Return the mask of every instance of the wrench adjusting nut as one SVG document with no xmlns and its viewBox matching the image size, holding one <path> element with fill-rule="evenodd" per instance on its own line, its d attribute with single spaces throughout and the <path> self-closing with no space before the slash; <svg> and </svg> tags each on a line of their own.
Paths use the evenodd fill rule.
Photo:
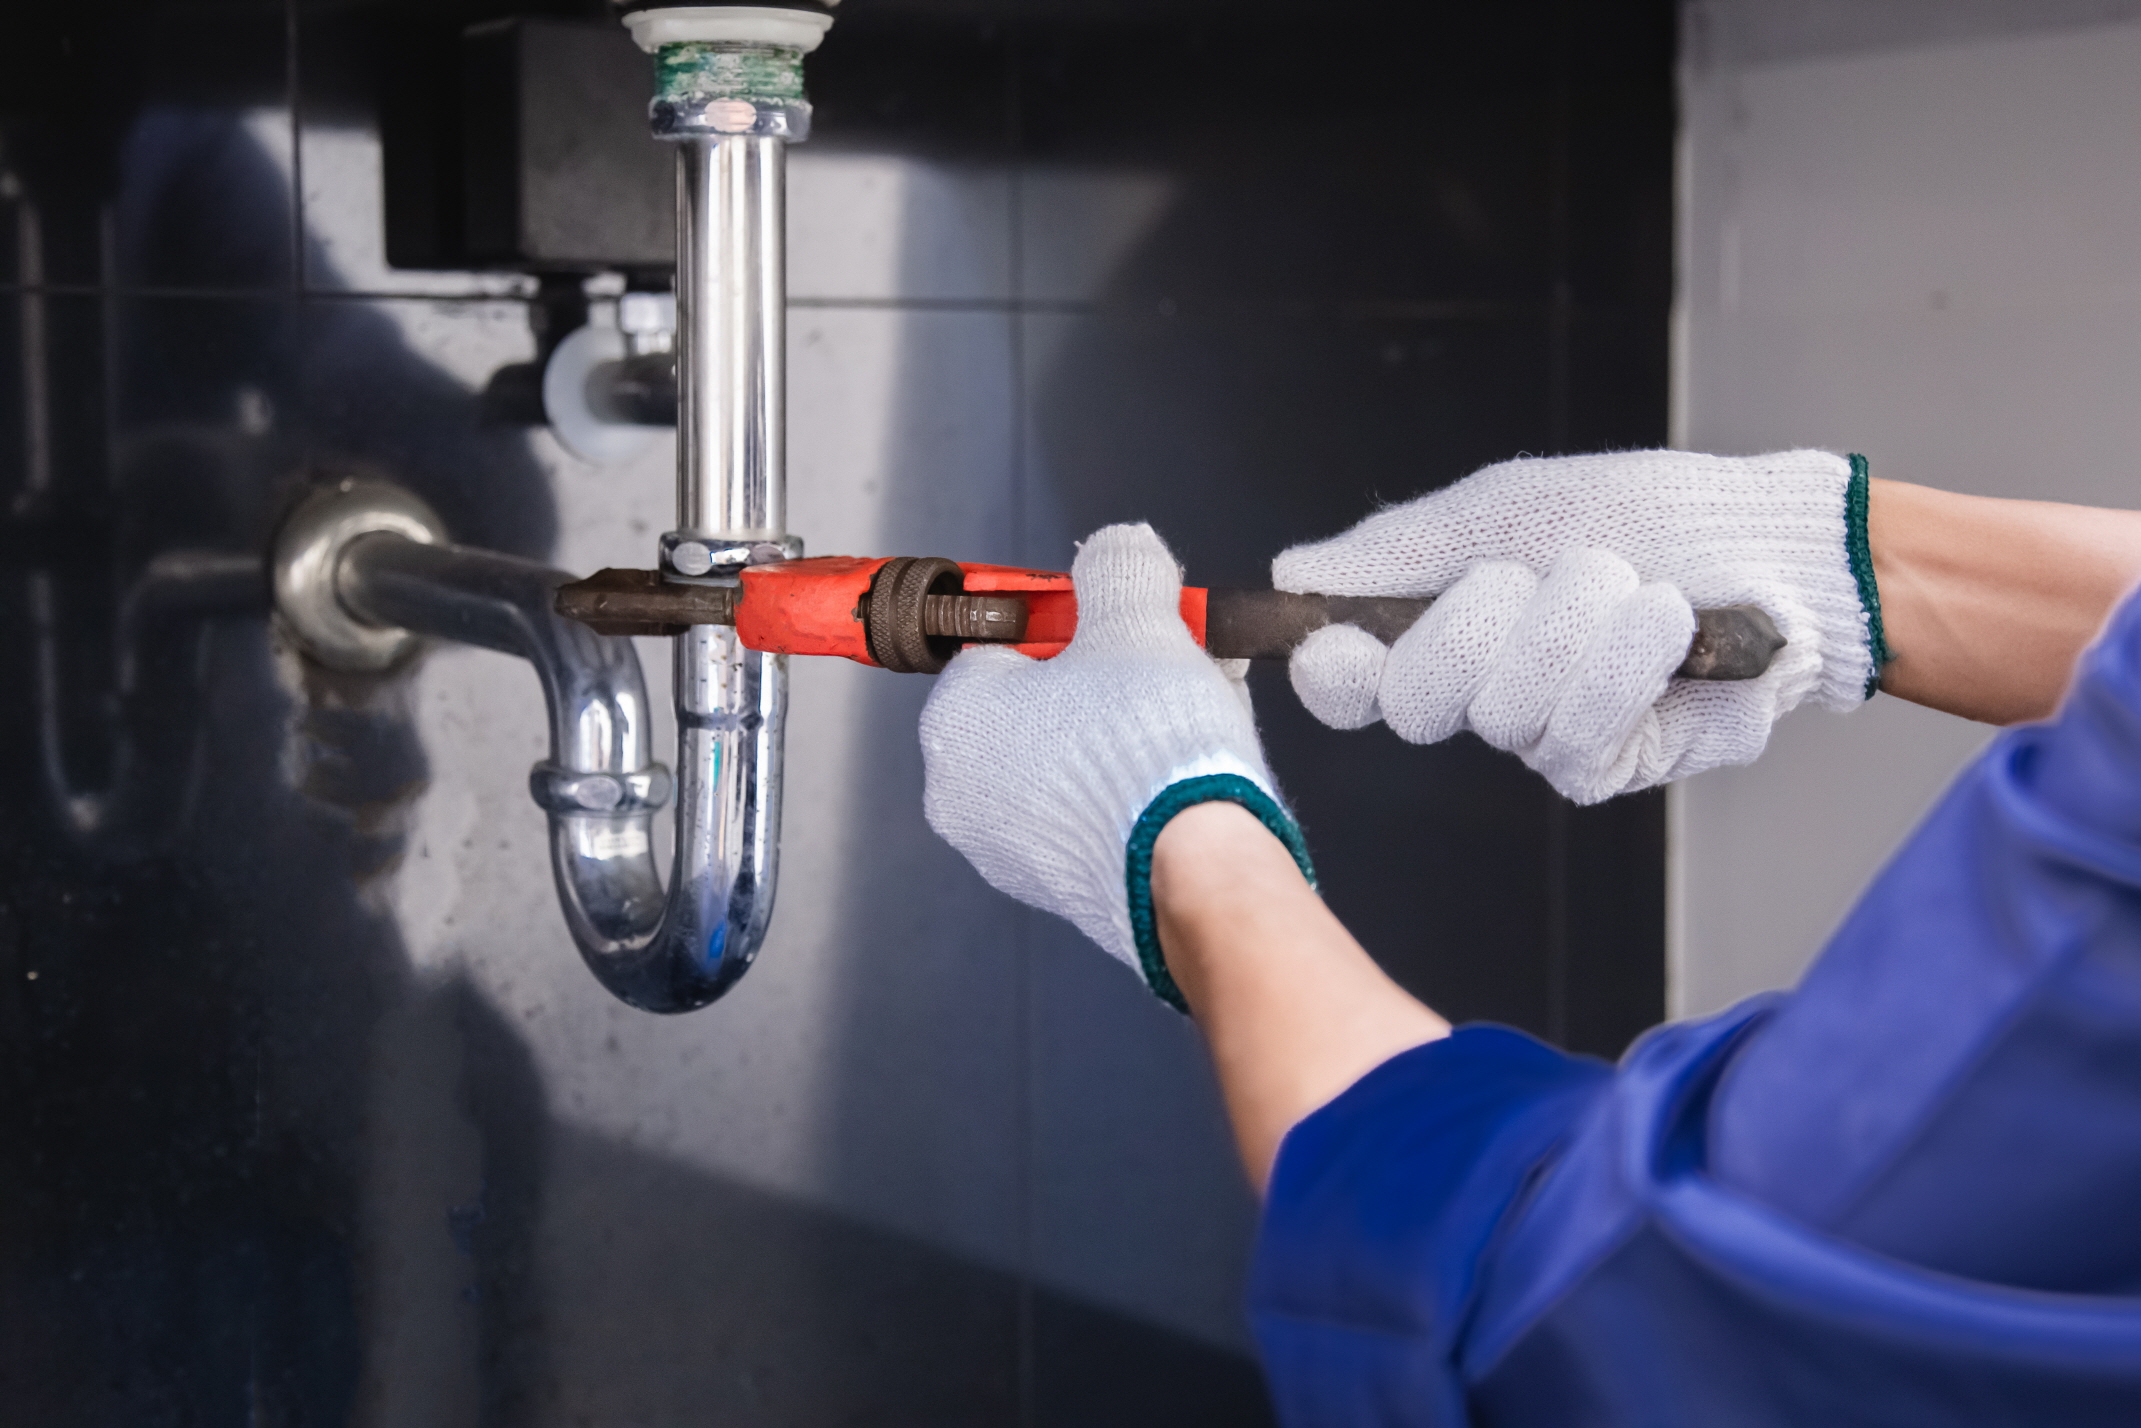
<svg viewBox="0 0 2141 1428">
<path fill-rule="evenodd" d="M 929 595 L 955 595 L 963 592 L 964 574 L 957 562 L 935 557 L 901 557 L 888 560 L 873 577 L 865 613 L 865 634 L 870 657 L 887 670 L 904 673 L 935 673 L 941 671 L 958 651 L 961 642 L 954 637 L 930 635 L 925 622 L 926 600 Z"/>
</svg>

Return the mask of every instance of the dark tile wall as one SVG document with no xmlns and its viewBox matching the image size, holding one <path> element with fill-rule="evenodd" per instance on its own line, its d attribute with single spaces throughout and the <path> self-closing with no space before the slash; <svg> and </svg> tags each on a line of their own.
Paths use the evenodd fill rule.
<svg viewBox="0 0 2141 1428">
<path fill-rule="evenodd" d="M 1670 267 L 1670 7 L 1391 7 L 1364 18 L 1370 44 L 1304 43 L 1295 17 L 1249 6 L 1180 7 L 1160 21 L 1073 17 L 1017 32 L 1015 121 L 1023 153 L 1042 163 L 1148 166 L 1179 185 L 1164 222 L 1074 311 L 1032 313 L 1024 326 L 1039 349 L 1058 354 L 1035 381 L 1031 447 L 1054 543 L 1108 520 L 1147 517 L 1169 538 L 1197 580 L 1257 583 L 1273 551 L 1506 456 L 1662 443 Z M 1398 978 L 1454 1017 L 1505 1020 L 1584 1049 L 1612 1054 L 1663 1010 L 1662 796 L 1576 811 L 1468 737 L 1434 749 L 1409 749 L 1383 731 L 1340 737 L 1312 726 L 1272 670 L 1257 678 L 1273 759 L 1311 834 L 1329 900 Z M 1034 230 L 1053 221 L 1044 202 L 1026 212 Z"/>
<path fill-rule="evenodd" d="M 234 599 L 141 658 L 119 637 L 123 593 L 162 551 L 257 552 L 308 471 L 327 458 L 388 468 L 439 507 L 460 540 L 546 557 L 562 537 L 551 475 L 439 362 L 459 343 L 536 350 L 543 304 L 526 278 L 392 266 L 375 171 L 346 135 L 441 122 L 441 67 L 463 25 L 512 13 L 590 14 L 591 6 L 295 0 L 140 0 L 88 10 L 36 5 L 0 18 L 0 633 L 15 680 L 0 718 L 0 1418 L 27 1423 L 639 1422 L 1228 1425 L 1267 1421 L 1254 1368 L 1232 1352 L 1046 1287 L 1050 1281 L 563 1125 L 519 1025 L 466 983 L 419 978 L 382 897 L 438 758 L 414 733 L 409 686 L 338 681 L 274 642 L 260 597 Z M 983 327 L 1009 375 L 924 389 L 948 429 L 1009 424 L 1005 557 L 1061 566 L 1075 537 L 1108 519 L 1152 519 L 1201 582 L 1254 583 L 1274 550 L 1505 455 L 1662 441 L 1670 261 L 1671 5 L 1366 6 L 1341 38 L 1303 40 L 1297 7 L 1187 0 L 850 0 L 810 75 L 824 152 L 899 155 L 999 178 L 1010 219 L 987 260 L 909 258 L 909 296 L 805 307 L 831 317 L 889 307 Z M 1315 727 L 1269 671 L 1256 689 L 1275 764 L 1310 833 L 1330 901 L 1396 975 L 1454 1018 L 1492 1017 L 1607 1054 L 1662 1014 L 1662 801 L 1650 795 L 1572 811 L 1519 766 L 1467 739 L 1428 749 Z M 1116 1015 L 1073 934 L 1037 918 L 1020 922 L 1041 1012 L 1024 1029 L 1028 1201 L 1040 1258 L 1086 1252 L 1056 1210 L 1091 1179 L 1188 1175 L 1124 1128 L 1174 1054 L 1156 1033 L 1100 1058 L 1076 1007 Z M 1158 216 L 1104 272 L 1079 260 L 1080 174 L 1131 175 L 1165 190 Z M 853 1048 L 849 1176 L 869 1180 L 873 1128 L 928 1116 Z M 435 1223 L 397 1229 L 377 1185 L 415 1165 L 465 1188 Z M 432 1276 L 461 1316 L 435 1320 L 377 1290 Z M 1203 1090 L 1188 1099 L 1202 1145 L 1222 1138 Z M 890 724 L 912 717 L 907 687 L 875 697 Z M 904 784 L 873 818 L 913 818 Z"/>
</svg>

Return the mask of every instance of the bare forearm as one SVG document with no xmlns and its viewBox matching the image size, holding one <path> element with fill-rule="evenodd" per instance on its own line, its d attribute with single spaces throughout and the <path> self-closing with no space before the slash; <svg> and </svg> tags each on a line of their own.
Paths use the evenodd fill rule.
<svg viewBox="0 0 2141 1428">
<path fill-rule="evenodd" d="M 1260 1191 L 1267 1182 L 1280 1142 L 1294 1124 L 1392 1055 L 1448 1034 L 1449 1024 L 1389 980 L 1310 888 L 1285 849 L 1252 815 L 1234 804 L 1214 802 L 1191 808 L 1171 820 L 1154 845 L 1152 889 L 1160 939 L 1169 969 L 1207 1038 L 1246 1169 Z"/>
<path fill-rule="evenodd" d="M 1887 638 L 1895 658 L 1882 670 L 1881 687 L 1890 694 L 1964 717 L 2003 724 L 2045 717 L 2059 705 L 2077 658 L 2123 593 L 2141 581 L 2141 513 L 1969 496 L 1878 479 L 1869 486 L 1868 534 Z"/>
</svg>

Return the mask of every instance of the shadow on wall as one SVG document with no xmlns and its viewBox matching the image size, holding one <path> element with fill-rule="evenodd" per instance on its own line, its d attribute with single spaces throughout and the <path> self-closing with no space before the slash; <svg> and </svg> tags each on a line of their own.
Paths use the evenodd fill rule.
<svg viewBox="0 0 2141 1428">
<path fill-rule="evenodd" d="M 1183 1421 L 1189 1388 L 1215 1406 L 1257 1401 L 1254 1367 L 1154 1330 L 1136 1353 L 1124 1322 L 1104 1355 L 1088 1329 L 1108 1321 L 1073 1304 L 1080 1294 L 1237 1344 L 1246 1338 L 1238 1282 L 1257 1214 L 1233 1153 L 1216 1090 L 1196 1032 L 1066 924 L 1021 907 L 991 890 L 925 823 L 916 721 L 932 681 L 866 669 L 798 669 L 798 721 L 810 721 L 811 766 L 789 776 L 798 826 L 814 807 L 826 815 L 784 871 L 789 935 L 824 907 L 827 924 L 794 949 L 830 962 L 835 1022 L 826 1037 L 830 1094 L 816 1139 L 830 1192 L 999 1264 L 1023 1264 L 1041 1286 L 1026 1315 L 1038 1412 L 1063 1412 L 1072 1401 L 1112 1405 L 1099 1421 Z M 1015 314 L 996 311 L 822 314 L 798 312 L 801 341 L 822 330 L 859 347 L 865 324 L 885 334 L 884 388 L 855 399 L 888 417 L 865 466 L 871 495 L 841 510 L 819 493 L 799 491 L 797 525 L 816 549 L 935 554 L 1020 564 L 1025 556 L 1017 518 Z M 911 157 L 882 164 L 883 181 L 925 194 L 1005 191 L 1002 165 L 962 173 Z M 913 292 L 947 264 L 931 216 L 908 215 L 897 290 Z M 838 748 L 838 804 L 810 801 Z M 818 413 L 828 421 L 853 421 L 858 413 L 834 407 Z M 1215 1422 L 1262 1421 L 1229 1406 Z M 862 473 L 841 472 L 846 488 L 864 485 Z"/>
<path fill-rule="evenodd" d="M 20 240 L 80 258 L 78 215 L 113 208 L 116 233 L 95 282 L 8 295 L 12 458 L 4 628 L 9 668 L 39 672 L 8 703 L 0 1012 L 9 1086 L 0 1141 L 7 1195 L 0 1397 L 20 1422 L 310 1422 L 344 1420 L 367 1361 L 361 1226 L 374 1134 L 367 1104 L 376 1023 L 389 1006 L 420 994 L 375 893 L 400 858 L 402 823 L 428 772 L 406 713 L 407 679 L 356 681 L 308 667 L 272 638 L 260 609 L 208 626 L 188 690 L 145 689 L 115 721 L 117 597 L 155 556 L 180 548 L 255 553 L 310 472 L 379 463 L 438 504 L 466 539 L 537 554 L 553 539 L 542 478 L 519 445 L 474 431 L 461 387 L 407 351 L 395 325 L 359 304 L 301 305 L 284 296 L 154 295 L 169 263 L 197 282 L 202 258 L 244 265 L 291 210 L 283 176 L 232 114 L 149 108 L 135 115 L 115 156 L 78 132 L 18 121 L 4 152 L 22 193 Z M 77 836 L 44 787 L 101 788 L 123 771 L 111 733 L 176 715 L 201 726 L 191 820 L 160 848 L 119 853 Z M 37 254 L 18 252 L 17 276 L 38 280 Z M 39 630 L 32 604 L 50 610 L 49 645 Z"/>
</svg>

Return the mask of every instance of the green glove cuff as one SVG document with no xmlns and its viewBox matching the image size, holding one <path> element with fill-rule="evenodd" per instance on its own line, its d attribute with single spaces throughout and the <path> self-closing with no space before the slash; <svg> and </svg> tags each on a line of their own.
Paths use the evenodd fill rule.
<svg viewBox="0 0 2141 1428">
<path fill-rule="evenodd" d="M 1870 699 L 1878 692 L 1881 670 L 1895 655 L 1886 642 L 1879 594 L 1868 535 L 1869 471 L 1868 459 L 1858 453 L 1847 456 L 1850 468 L 1845 511 L 1847 557 L 1867 619 L 1868 650 L 1873 664 L 1865 688 L 1865 698 Z"/>
<path fill-rule="evenodd" d="M 1270 795 L 1249 779 L 1236 774 L 1215 774 L 1184 779 L 1167 787 L 1146 808 L 1133 827 L 1126 848 L 1126 886 L 1130 920 L 1141 970 L 1150 988 L 1165 1002 L 1186 1015 L 1190 1009 L 1166 966 L 1159 941 L 1150 885 L 1153 848 L 1160 833 L 1173 817 L 1191 806 L 1210 801 L 1230 801 L 1250 811 L 1284 844 L 1312 888 L 1317 882 L 1303 836 L 1293 819 Z"/>
</svg>

